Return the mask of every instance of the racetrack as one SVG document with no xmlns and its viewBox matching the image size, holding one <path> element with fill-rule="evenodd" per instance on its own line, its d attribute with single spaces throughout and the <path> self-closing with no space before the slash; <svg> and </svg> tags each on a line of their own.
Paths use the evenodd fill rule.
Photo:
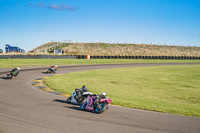
<svg viewBox="0 0 200 133">
<path fill-rule="evenodd" d="M 66 97 L 51 94 L 32 88 L 29 84 L 30 80 L 46 76 L 48 75 L 41 73 L 46 71 L 47 67 L 34 69 L 30 68 L 22 69 L 17 78 L 10 80 L 5 79 L 6 75 L 5 72 L 10 69 L 0 69 L 0 133 L 65 133 L 70 132 L 81 133 L 85 132 L 89 133 L 96 132 L 103 133 L 101 132 L 112 133 L 175 133 L 200 133 L 200 118 L 180 116 L 155 112 L 112 106 L 102 114 L 97 114 L 85 111 L 80 111 L 79 106 L 65 103 Z M 104 65 L 87 65 L 65 66 L 59 67 L 57 74 L 60 74 L 78 71 L 124 67 L 156 66 L 161 65 L 178 65 L 176 64 L 108 64 Z"/>
</svg>

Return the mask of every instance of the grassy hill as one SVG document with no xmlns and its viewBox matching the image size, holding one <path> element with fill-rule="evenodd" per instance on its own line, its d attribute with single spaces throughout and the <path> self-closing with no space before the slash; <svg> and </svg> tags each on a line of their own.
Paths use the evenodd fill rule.
<svg viewBox="0 0 200 133">
<path fill-rule="evenodd" d="M 56 48 L 62 48 L 63 52 L 63 54 L 70 55 L 87 55 L 112 56 L 132 56 L 136 55 L 147 56 L 200 56 L 200 47 L 186 46 L 168 46 L 162 45 L 142 44 L 119 44 L 99 43 L 70 43 L 54 42 L 50 42 L 40 46 L 28 52 L 30 53 L 45 52 L 45 51 L 51 53 Z"/>
</svg>

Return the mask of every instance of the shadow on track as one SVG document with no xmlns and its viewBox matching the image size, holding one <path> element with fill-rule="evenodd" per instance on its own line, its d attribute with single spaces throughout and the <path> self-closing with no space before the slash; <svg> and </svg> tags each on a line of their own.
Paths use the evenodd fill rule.
<svg viewBox="0 0 200 133">
<path fill-rule="evenodd" d="M 63 103 L 67 103 L 66 100 L 55 99 L 55 100 L 52 101 Z M 69 103 L 68 102 L 68 104 L 69 104 Z"/>
<path fill-rule="evenodd" d="M 0 77 L 0 79 L 8 80 L 8 78 L 6 77 Z"/>
<path fill-rule="evenodd" d="M 81 106 L 76 104 L 70 103 L 69 103 L 65 100 L 56 99 L 52 101 L 63 103 L 66 103 L 70 105 L 72 105 Z"/>
<path fill-rule="evenodd" d="M 79 105 L 77 108 L 77 106 L 73 106 L 69 107 L 70 106 L 63 106 L 66 108 L 72 109 L 77 111 L 81 111 L 82 112 L 95 114 L 100 115 L 97 113 L 85 110 L 81 110 Z"/>
<path fill-rule="evenodd" d="M 80 109 L 80 105 L 72 104 L 73 103 L 68 103 L 64 100 L 56 99 L 52 101 L 63 103 L 67 103 L 69 105 L 73 105 L 71 106 L 63 106 L 63 107 L 75 110 L 80 111 L 91 113 L 96 114 L 94 113 L 89 111 L 83 110 Z"/>
<path fill-rule="evenodd" d="M 47 72 L 40 72 L 43 74 L 47 74 Z"/>
<path fill-rule="evenodd" d="M 83 111 L 79 109 L 81 108 L 78 106 L 79 107 L 75 107 L 71 106 L 73 107 L 64 106 L 64 107 L 76 110 Z"/>
</svg>

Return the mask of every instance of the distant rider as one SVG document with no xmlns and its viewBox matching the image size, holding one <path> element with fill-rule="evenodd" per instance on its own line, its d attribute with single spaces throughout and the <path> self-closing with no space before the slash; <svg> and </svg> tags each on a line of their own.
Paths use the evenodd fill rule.
<svg viewBox="0 0 200 133">
<path fill-rule="evenodd" d="M 51 66 L 51 70 L 55 72 L 56 70 L 57 72 L 57 65 L 53 65 L 55 66 Z"/>
<path fill-rule="evenodd" d="M 15 68 L 11 71 L 10 72 L 11 75 L 15 77 L 19 74 L 19 72 L 20 68 L 18 67 L 16 68 Z"/>
</svg>

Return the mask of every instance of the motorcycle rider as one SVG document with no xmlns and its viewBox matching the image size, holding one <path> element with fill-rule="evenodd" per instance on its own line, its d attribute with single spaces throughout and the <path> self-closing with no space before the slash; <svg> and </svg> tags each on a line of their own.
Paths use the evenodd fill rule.
<svg viewBox="0 0 200 133">
<path fill-rule="evenodd" d="M 100 93 L 102 94 L 96 96 L 96 100 L 94 101 L 94 105 L 97 105 L 98 108 L 99 105 L 99 100 L 101 99 L 105 99 L 107 96 L 105 92 Z"/>
<path fill-rule="evenodd" d="M 55 72 L 56 70 L 57 72 L 57 65 L 53 65 L 55 66 L 51 66 L 51 70 Z"/>
<path fill-rule="evenodd" d="M 83 99 L 82 95 L 84 92 L 88 92 L 88 88 L 87 90 L 84 84 L 81 89 L 74 89 L 76 90 L 76 94 L 77 94 L 75 97 L 75 98 L 78 102 L 82 101 L 82 97 Z"/>
<path fill-rule="evenodd" d="M 81 89 L 80 89 L 82 93 L 84 92 L 88 92 L 88 90 L 84 84 Z"/>
<path fill-rule="evenodd" d="M 8 72 L 13 76 L 16 77 L 19 73 L 20 68 L 18 67 L 16 69 L 15 67 L 12 71 Z"/>
</svg>

